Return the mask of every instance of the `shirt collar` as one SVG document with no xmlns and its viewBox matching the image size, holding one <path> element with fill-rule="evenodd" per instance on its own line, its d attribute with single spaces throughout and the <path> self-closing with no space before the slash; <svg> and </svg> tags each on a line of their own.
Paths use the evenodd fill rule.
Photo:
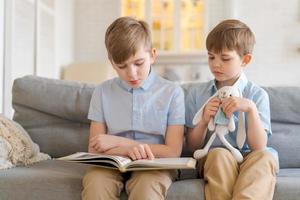
<svg viewBox="0 0 300 200">
<path fill-rule="evenodd" d="M 138 88 L 136 89 L 148 90 L 153 83 L 154 83 L 156 78 L 156 74 L 154 73 L 152 69 L 151 70 L 148 76 L 141 86 Z M 121 87 L 127 91 L 131 91 L 134 89 L 128 85 L 128 83 L 119 78 L 118 77 L 118 82 Z"/>
<path fill-rule="evenodd" d="M 233 86 L 237 87 L 241 93 L 242 93 L 248 82 L 248 80 L 244 73 L 242 72 L 240 76 L 234 84 Z M 209 84 L 208 90 L 211 91 L 213 92 L 211 93 L 215 93 L 217 91 L 216 80 L 214 79 L 215 80 L 211 80 Z"/>
</svg>

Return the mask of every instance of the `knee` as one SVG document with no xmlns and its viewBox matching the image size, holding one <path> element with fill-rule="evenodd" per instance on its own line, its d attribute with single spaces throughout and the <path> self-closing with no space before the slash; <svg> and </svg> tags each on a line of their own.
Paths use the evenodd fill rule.
<svg viewBox="0 0 300 200">
<path fill-rule="evenodd" d="M 212 161 L 221 160 L 225 160 L 229 158 L 233 158 L 233 157 L 230 151 L 224 148 L 216 148 L 214 149 L 213 149 L 208 153 L 207 160 L 214 160 Z"/>
<path fill-rule="evenodd" d="M 131 198 L 134 199 L 146 199 L 149 197 L 158 195 L 156 199 L 162 199 L 166 196 L 167 192 L 168 189 L 172 182 L 172 178 L 170 176 L 170 172 L 156 171 L 152 171 L 144 172 L 146 171 L 142 172 L 135 172 L 133 173 L 131 178 L 127 181 L 126 186 L 126 190 L 130 197 L 140 197 L 138 198 Z"/>
<path fill-rule="evenodd" d="M 224 148 L 215 148 L 209 152 L 206 160 L 204 166 L 204 174 L 207 174 L 209 170 L 213 172 L 223 170 L 225 169 L 230 170 L 235 170 L 238 166 L 237 162 L 233 156 L 230 151 Z"/>
<path fill-rule="evenodd" d="M 170 173 L 167 171 L 144 171 L 142 172 L 135 172 L 137 173 L 133 174 L 133 177 L 132 177 L 134 181 L 132 182 L 136 182 L 140 183 L 135 185 L 138 186 L 146 186 L 145 188 L 149 188 L 146 185 L 151 186 L 151 185 L 155 185 L 166 182 L 166 180 L 169 180 L 170 178 Z"/>
<path fill-rule="evenodd" d="M 249 159 L 253 160 L 257 163 L 262 163 L 266 166 L 269 166 L 277 171 L 278 166 L 279 168 L 279 164 L 278 162 L 270 152 L 266 150 L 262 150 L 258 151 L 254 151 L 249 154 Z"/>
<path fill-rule="evenodd" d="M 106 169 L 96 168 L 96 167 L 88 170 L 83 178 L 83 179 L 82 183 L 84 187 L 88 186 L 90 188 L 97 188 L 107 186 L 111 186 L 114 180 L 118 180 L 118 177 L 113 175 L 113 173 L 108 170 L 106 172 Z"/>
<path fill-rule="evenodd" d="M 83 178 L 82 184 L 83 186 L 82 196 L 87 198 L 82 198 L 85 199 L 115 199 L 120 193 L 123 188 L 122 178 L 123 177 L 114 171 L 95 167 L 88 170 Z"/>
<path fill-rule="evenodd" d="M 87 171 L 83 178 L 83 183 L 85 186 L 85 183 L 90 182 L 98 179 L 96 178 L 98 175 L 99 174 L 97 170 L 91 170 L 91 169 Z"/>
</svg>

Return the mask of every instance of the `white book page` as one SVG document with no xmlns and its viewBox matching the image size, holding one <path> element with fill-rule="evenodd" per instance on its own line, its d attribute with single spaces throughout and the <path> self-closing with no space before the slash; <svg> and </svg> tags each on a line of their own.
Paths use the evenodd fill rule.
<svg viewBox="0 0 300 200">
<path fill-rule="evenodd" d="M 76 161 L 80 162 L 80 161 L 88 163 L 91 162 L 97 163 L 97 162 L 101 163 L 102 162 L 112 163 L 113 165 L 113 162 L 117 163 L 117 166 L 123 167 L 129 163 L 133 161 L 132 160 L 128 158 L 120 156 L 105 155 L 101 154 L 96 154 L 84 152 L 77 152 L 77 153 L 67 156 L 59 158 L 59 160 L 63 160 Z"/>
<path fill-rule="evenodd" d="M 192 158 L 155 158 L 157 159 L 149 160 L 145 159 L 141 160 L 137 160 L 127 164 L 126 168 L 138 168 L 142 166 L 145 168 L 164 168 L 168 169 L 187 168 L 194 168 L 196 163 L 196 160 Z"/>
</svg>

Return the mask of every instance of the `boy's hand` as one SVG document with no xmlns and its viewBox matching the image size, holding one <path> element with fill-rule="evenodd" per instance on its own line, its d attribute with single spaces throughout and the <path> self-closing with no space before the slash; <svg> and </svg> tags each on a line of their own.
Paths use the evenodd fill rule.
<svg viewBox="0 0 300 200">
<path fill-rule="evenodd" d="M 154 156 L 151 149 L 148 144 L 136 144 L 138 145 L 129 146 L 128 149 L 128 158 L 129 156 L 132 160 L 149 159 L 151 160 L 154 159 Z"/>
<path fill-rule="evenodd" d="M 208 124 L 210 119 L 215 116 L 221 103 L 220 99 L 216 97 L 215 97 L 211 99 L 206 105 L 203 112 L 203 119 L 205 124 Z"/>
<path fill-rule="evenodd" d="M 89 143 L 89 147 L 99 153 L 102 153 L 110 149 L 118 146 L 118 137 L 112 135 L 104 134 L 98 134 L 90 139 Z"/>
<path fill-rule="evenodd" d="M 223 99 L 221 103 L 221 107 L 226 116 L 226 117 L 230 118 L 233 113 L 237 111 L 241 111 L 247 113 L 252 111 L 256 109 L 256 107 L 253 101 L 250 100 L 245 98 L 235 97 L 230 97 Z"/>
</svg>

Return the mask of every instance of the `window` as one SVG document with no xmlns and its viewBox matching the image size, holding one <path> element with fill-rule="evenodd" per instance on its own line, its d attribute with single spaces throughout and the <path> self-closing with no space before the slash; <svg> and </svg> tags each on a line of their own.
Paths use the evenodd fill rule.
<svg viewBox="0 0 300 200">
<path fill-rule="evenodd" d="M 204 50 L 205 16 L 205 0 L 122 0 L 122 16 L 132 16 L 147 21 L 151 26 L 154 47 L 165 52 L 175 52 L 179 53 L 184 52 L 198 52 Z"/>
</svg>

